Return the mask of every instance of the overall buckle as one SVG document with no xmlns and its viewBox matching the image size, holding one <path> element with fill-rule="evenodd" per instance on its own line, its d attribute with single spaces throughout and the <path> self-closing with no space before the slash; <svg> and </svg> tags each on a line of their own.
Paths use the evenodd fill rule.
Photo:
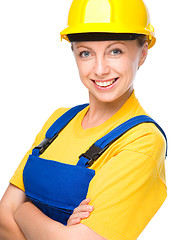
<svg viewBox="0 0 176 240">
<path fill-rule="evenodd" d="M 110 145 L 106 145 L 103 149 L 99 147 L 94 144 L 87 150 L 87 151 L 79 156 L 79 158 L 83 156 L 84 157 L 88 159 L 88 161 L 86 163 L 86 167 L 90 167 L 103 153 L 109 146 Z"/>
<path fill-rule="evenodd" d="M 56 138 L 58 135 L 58 133 L 56 134 L 51 138 L 45 138 L 39 145 L 34 148 L 39 149 L 39 154 L 42 154 L 49 146 Z"/>
</svg>

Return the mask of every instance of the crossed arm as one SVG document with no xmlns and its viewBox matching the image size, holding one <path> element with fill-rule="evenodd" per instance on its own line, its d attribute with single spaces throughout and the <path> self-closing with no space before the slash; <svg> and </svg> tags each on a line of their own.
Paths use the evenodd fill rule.
<svg viewBox="0 0 176 240">
<path fill-rule="evenodd" d="M 7 190 L 0 204 L 0 240 L 12 240 L 10 239 L 18 240 L 27 240 L 25 239 L 34 240 L 39 239 L 43 240 L 48 239 L 53 240 L 57 239 L 58 240 L 90 240 L 88 239 L 97 240 L 105 240 L 105 239 L 83 224 L 79 223 L 81 214 L 75 213 L 69 220 L 69 225 L 65 226 L 57 222 L 52 220 L 46 216 L 31 203 L 26 201 L 25 194 L 19 189 L 12 185 L 10 185 Z M 82 213 L 82 217 L 86 217 L 86 214 Z M 87 210 L 87 216 L 89 215 Z"/>
</svg>

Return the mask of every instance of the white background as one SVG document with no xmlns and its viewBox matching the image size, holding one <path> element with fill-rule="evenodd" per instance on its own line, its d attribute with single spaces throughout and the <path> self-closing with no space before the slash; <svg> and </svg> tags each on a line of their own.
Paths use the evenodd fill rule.
<svg viewBox="0 0 176 240">
<path fill-rule="evenodd" d="M 0 199 L 8 184 L 8 182 L 24 155 L 31 145 L 36 135 L 46 120 L 58 107 L 65 106 L 71 106 L 82 103 L 87 102 L 88 98 L 87 90 L 81 85 L 75 63 L 70 49 L 70 45 L 66 41 L 60 42 L 59 32 L 66 27 L 67 15 L 71 0 L 64 1 L 48 0 L 0 0 L 0 148 L 1 152 L 0 165 Z M 175 73 L 176 68 L 175 60 L 176 52 L 175 41 L 176 37 L 175 28 L 176 19 L 175 14 L 175 6 L 173 0 L 163 1 L 155 0 L 145 0 L 150 11 L 151 18 L 151 22 L 154 26 L 156 31 L 157 43 L 149 52 L 148 59 L 138 72 L 135 83 L 136 95 L 143 106 L 150 114 L 162 127 L 165 131 L 167 135 L 169 144 L 168 155 L 166 162 L 166 168 L 168 191 L 168 197 L 166 201 L 159 211 L 151 221 L 138 239 L 146 240 L 153 239 L 172 239 L 176 239 L 174 219 L 176 212 L 176 200 L 175 187 L 176 181 L 175 172 L 176 166 L 175 151 L 175 124 L 176 120 L 175 107 L 176 100 L 175 93 L 175 84 L 176 80 Z"/>
</svg>

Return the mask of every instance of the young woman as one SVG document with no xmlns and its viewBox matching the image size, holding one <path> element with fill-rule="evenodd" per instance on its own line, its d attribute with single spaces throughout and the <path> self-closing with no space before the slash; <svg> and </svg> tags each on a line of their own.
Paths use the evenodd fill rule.
<svg viewBox="0 0 176 240">
<path fill-rule="evenodd" d="M 114 137 L 114 129 L 119 130 L 119 126 L 126 127 L 131 119 L 135 120 L 142 115 L 146 118 L 147 114 L 142 107 L 135 96 L 133 84 L 137 71 L 145 61 L 149 49 L 155 44 L 154 30 L 148 19 L 147 11 L 142 0 L 113 0 L 109 1 L 105 0 L 74 0 L 70 9 L 68 27 L 61 33 L 61 37 L 71 42 L 81 81 L 89 91 L 89 105 L 82 106 L 69 120 L 66 125 L 60 126 L 68 120 L 68 109 L 60 108 L 49 118 L 38 135 L 33 145 L 20 164 L 11 180 L 9 186 L 0 203 L 0 239 L 16 239 L 20 240 L 27 239 L 51 239 L 101 240 L 105 239 L 112 240 L 135 240 L 140 234 L 150 220 L 158 210 L 166 198 L 165 171 L 164 164 L 166 149 L 165 135 L 158 125 L 148 119 L 144 123 L 138 124 L 101 148 L 108 139 L 103 136 L 110 133 L 109 138 Z M 66 207 L 76 200 L 77 204 L 73 205 L 75 209 L 72 215 Z M 64 214 L 64 219 L 59 220 L 59 214 Z M 61 202 L 63 207 L 61 212 L 58 206 Z M 59 128 L 59 136 L 55 130 Z M 80 198 L 76 196 L 83 193 Z M 68 220 L 67 225 L 63 223 Z M 57 205 L 52 205 L 53 201 Z"/>
</svg>

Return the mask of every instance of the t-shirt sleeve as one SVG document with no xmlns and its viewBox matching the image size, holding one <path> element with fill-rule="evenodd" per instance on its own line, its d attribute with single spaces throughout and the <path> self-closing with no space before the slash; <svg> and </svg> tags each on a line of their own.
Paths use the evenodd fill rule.
<svg viewBox="0 0 176 240">
<path fill-rule="evenodd" d="M 90 183 L 87 197 L 91 199 L 90 204 L 94 206 L 94 210 L 89 217 L 81 222 L 108 240 L 136 240 L 142 231 L 160 207 L 166 198 L 165 169 L 164 165 L 165 153 L 165 142 L 162 136 L 149 136 L 147 135 L 135 141 L 120 151 L 117 155 L 113 157 L 98 171 Z M 144 151 L 150 148 L 150 150 Z"/>
<path fill-rule="evenodd" d="M 24 191 L 23 176 L 23 170 L 27 161 L 27 160 L 29 156 L 32 152 L 33 148 L 41 143 L 41 142 L 45 137 L 45 135 L 50 126 L 63 114 L 69 109 L 65 108 L 59 108 L 51 115 L 44 125 L 41 130 L 37 135 L 33 144 L 28 152 L 27 152 L 22 160 L 19 165 L 14 174 L 10 180 L 10 183 L 14 185 Z"/>
</svg>

